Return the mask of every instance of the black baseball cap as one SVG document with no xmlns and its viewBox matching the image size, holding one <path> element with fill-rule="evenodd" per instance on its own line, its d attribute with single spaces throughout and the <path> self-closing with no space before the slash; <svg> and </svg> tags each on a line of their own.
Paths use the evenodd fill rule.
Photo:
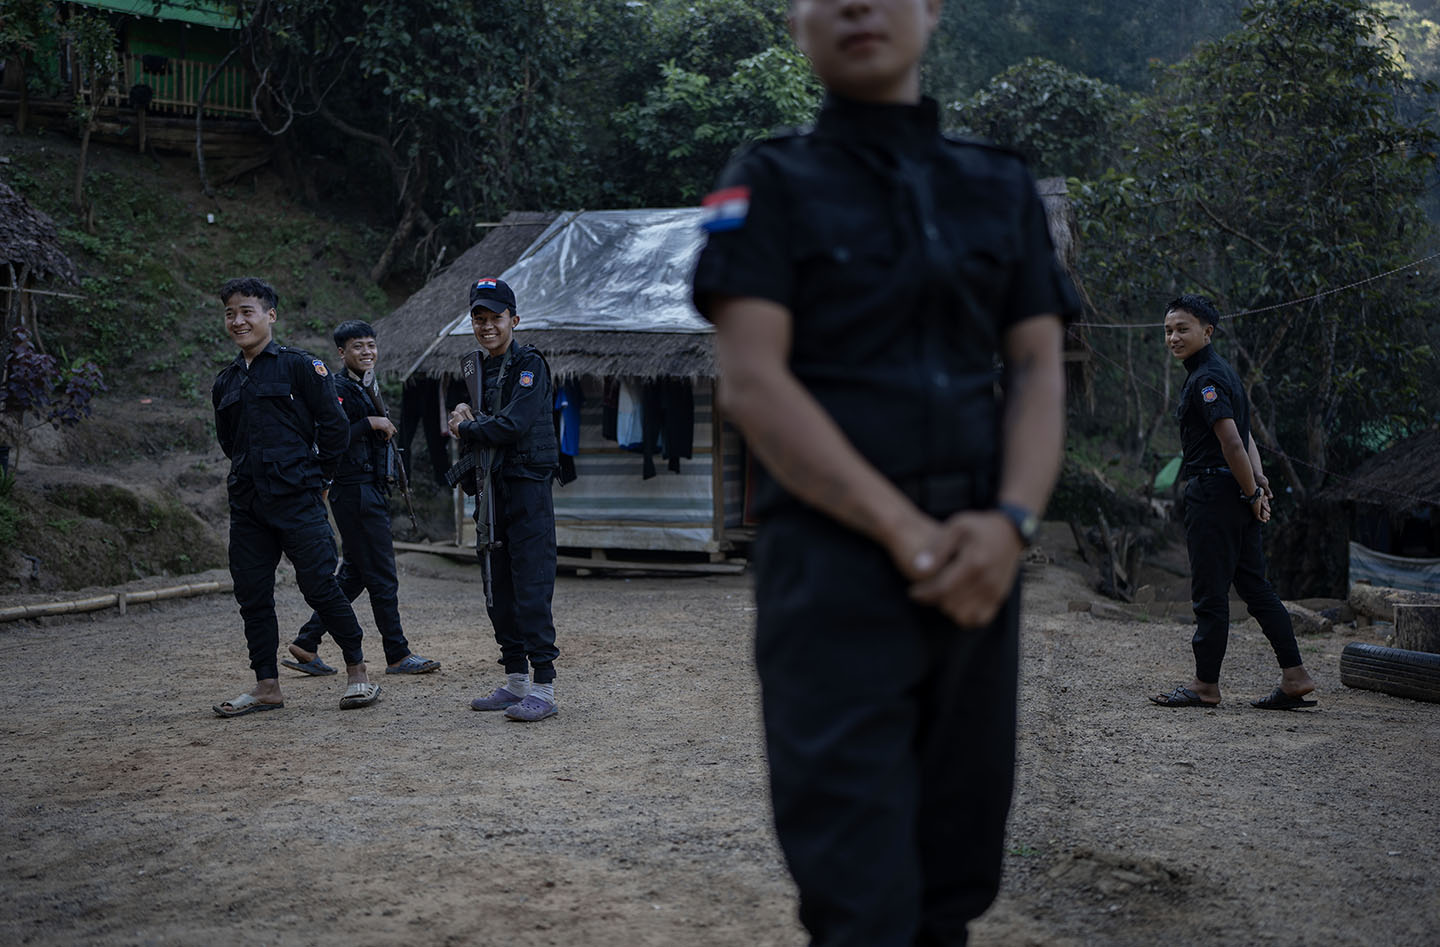
<svg viewBox="0 0 1440 947">
<path fill-rule="evenodd" d="M 514 292 L 504 281 L 493 277 L 484 277 L 471 284 L 469 298 L 471 310 L 479 306 L 498 313 L 509 309 L 513 315 L 517 309 Z"/>
</svg>

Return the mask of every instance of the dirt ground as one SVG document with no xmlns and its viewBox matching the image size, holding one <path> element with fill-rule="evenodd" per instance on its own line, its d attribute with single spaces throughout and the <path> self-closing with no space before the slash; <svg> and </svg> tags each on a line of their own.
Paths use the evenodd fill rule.
<svg viewBox="0 0 1440 947">
<path fill-rule="evenodd" d="M 560 579 L 557 590 L 561 715 L 533 726 L 467 710 L 466 701 L 498 680 L 475 567 L 422 554 L 402 555 L 402 610 L 414 649 L 444 662 L 437 675 L 381 678 L 382 700 L 367 710 L 338 711 L 341 681 L 286 676 L 284 710 L 223 721 L 208 709 L 249 684 L 234 600 L 220 594 L 71 618 L 0 624 L 0 810 L 7 839 L 0 862 L 0 942 L 8 944 L 500 944 L 582 946 L 803 944 L 793 894 L 770 829 L 749 638 L 753 616 L 748 577 Z M 1003 895 L 973 931 L 975 945 L 1425 945 L 1439 942 L 1440 708 L 1340 685 L 1338 655 L 1347 640 L 1379 640 L 1372 630 L 1302 640 L 1302 652 L 1321 685 L 1319 711 L 1262 713 L 1246 705 L 1278 676 L 1254 622 L 1235 624 L 1219 709 L 1163 710 L 1143 698 L 1189 677 L 1188 625 L 1104 620 L 1067 610 L 1067 601 L 1094 598 L 1083 575 L 1054 563 L 1028 568 L 1021 748 Z M 278 590 L 283 633 L 305 617 L 293 581 Z"/>
</svg>

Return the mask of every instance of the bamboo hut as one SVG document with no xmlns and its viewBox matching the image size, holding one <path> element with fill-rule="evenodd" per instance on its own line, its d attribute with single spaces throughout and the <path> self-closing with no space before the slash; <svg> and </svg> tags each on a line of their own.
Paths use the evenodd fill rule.
<svg viewBox="0 0 1440 947">
<path fill-rule="evenodd" d="M 515 338 L 544 352 L 556 379 L 580 394 L 579 452 L 574 458 L 575 481 L 555 489 L 558 544 L 577 548 L 702 552 L 718 557 L 751 537 L 744 444 L 721 416 L 715 396 L 717 373 L 712 330 L 689 306 L 689 276 L 700 240 L 697 209 L 664 210 L 509 214 L 485 237 L 375 327 L 387 370 L 405 376 L 406 420 L 400 434 L 404 446 L 420 426 L 438 443 L 445 405 L 459 399 L 453 387 L 461 356 L 476 347 L 468 325 L 468 287 L 479 276 L 500 276 L 516 289 L 520 319 Z M 604 406 L 617 384 L 688 389 L 693 407 L 693 441 L 685 457 L 670 457 L 669 468 L 647 478 L 644 458 L 608 437 Z M 1058 256 L 1068 266 L 1076 242 L 1063 180 L 1043 181 L 1041 190 Z M 445 462 L 441 450 L 431 446 L 432 464 L 439 470 Z M 456 537 L 463 542 L 463 522 Z"/>
<path fill-rule="evenodd" d="M 516 340 L 537 346 L 545 354 L 555 378 L 581 399 L 578 454 L 573 457 L 575 480 L 555 490 L 557 538 L 561 547 L 703 553 L 718 557 L 749 536 L 743 522 L 743 448 L 737 433 L 714 416 L 716 368 L 711 331 L 687 306 L 689 257 L 676 259 L 667 278 L 655 275 L 642 263 L 631 279 L 667 289 L 651 293 L 650 304 L 620 290 L 630 305 L 613 303 L 582 311 L 550 296 L 541 285 L 561 283 L 547 275 L 528 281 L 513 271 L 548 250 L 565 257 L 566 285 L 579 286 L 582 271 L 601 281 L 615 278 L 614 262 L 625 250 L 585 239 L 596 216 L 610 218 L 609 236 L 636 231 L 633 215 L 681 215 L 661 225 L 698 246 L 698 228 L 689 209 L 669 212 L 514 213 L 375 328 L 388 370 L 405 374 L 405 420 L 400 435 L 403 445 L 421 428 L 431 443 L 438 440 L 444 407 L 462 397 L 454 388 L 460 357 L 476 347 L 468 327 L 468 286 L 481 275 L 502 276 L 517 289 L 519 319 Z M 619 383 L 639 389 L 662 383 L 688 388 L 693 421 L 687 454 L 647 479 L 644 455 L 603 436 L 605 389 Z M 674 312 L 677 292 L 688 313 L 668 323 L 656 313 L 657 296 Z M 464 544 L 468 520 L 458 522 L 457 539 Z M 443 463 L 441 452 L 431 446 L 432 467 Z M 616 214 L 628 221 L 617 227 Z M 581 247 L 565 245 L 573 237 Z"/>
<path fill-rule="evenodd" d="M 1426 591 L 1440 589 L 1440 472 L 1440 429 L 1434 428 L 1406 438 L 1371 457 L 1349 474 L 1335 479 L 1316 496 L 1321 503 L 1342 505 L 1348 514 L 1348 582 L 1368 581 L 1376 585 Z"/>
<path fill-rule="evenodd" d="M 37 297 L 53 295 L 55 291 L 38 288 L 39 282 L 56 280 L 73 285 L 80 281 L 73 263 L 60 247 L 57 227 L 50 217 L 33 207 L 7 183 L 0 181 L 0 280 L 3 280 L 5 313 L 0 343 L 0 372 L 2 372 L 12 332 L 18 326 L 23 327 L 39 345 L 41 337 L 39 331 Z"/>
</svg>

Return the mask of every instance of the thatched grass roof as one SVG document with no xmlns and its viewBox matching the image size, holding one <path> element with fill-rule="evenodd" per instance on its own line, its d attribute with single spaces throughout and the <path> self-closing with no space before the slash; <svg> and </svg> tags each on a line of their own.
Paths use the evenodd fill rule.
<svg viewBox="0 0 1440 947">
<path fill-rule="evenodd" d="M 29 275 L 37 279 L 56 277 L 70 284 L 79 283 L 79 277 L 74 265 L 60 247 L 57 228 L 52 218 L 32 207 L 16 190 L 0 180 L 0 286 L 10 286 L 10 274 L 4 267 L 6 263 L 13 264 L 17 277 L 24 267 L 29 266 Z"/>
<path fill-rule="evenodd" d="M 458 373 L 458 358 L 475 347 L 473 340 L 461 337 L 437 338 L 467 309 L 469 285 L 482 276 L 498 276 L 518 258 L 559 214 L 544 212 L 514 212 L 507 215 L 478 242 L 438 274 L 397 309 L 374 324 L 378 343 L 383 355 L 383 374 L 408 374 L 423 357 L 424 366 L 414 369 L 423 373 L 437 375 Z"/>
<path fill-rule="evenodd" d="M 1075 275 L 1073 264 L 1077 250 L 1076 225 L 1072 204 L 1069 199 L 1066 179 L 1062 177 L 1053 177 L 1037 181 L 1037 189 L 1046 210 L 1048 227 L 1058 258 L 1073 279 Z"/>
<path fill-rule="evenodd" d="M 1440 429 L 1431 429 L 1403 440 L 1368 459 L 1351 473 L 1326 486 L 1319 494 L 1320 499 L 1333 502 L 1354 502 L 1380 506 L 1393 513 L 1408 514 L 1427 507 L 1440 508 Z"/>
<path fill-rule="evenodd" d="M 507 215 L 498 226 L 389 315 L 374 323 L 386 373 L 406 375 L 412 372 L 435 376 L 458 374 L 459 358 L 476 347 L 469 336 L 440 336 L 465 310 L 470 282 L 484 275 L 497 276 L 514 264 L 560 213 L 515 212 Z M 515 338 L 542 349 L 556 377 L 629 375 L 648 379 L 663 376 L 714 377 L 717 373 L 712 333 L 526 330 L 523 300 Z M 1074 220 L 1064 178 L 1051 178 L 1038 182 L 1057 256 L 1071 274 L 1076 245 Z"/>
</svg>

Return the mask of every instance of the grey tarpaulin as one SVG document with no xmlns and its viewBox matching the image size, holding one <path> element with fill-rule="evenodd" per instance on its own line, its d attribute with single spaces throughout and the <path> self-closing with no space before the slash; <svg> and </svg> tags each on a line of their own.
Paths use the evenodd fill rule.
<svg viewBox="0 0 1440 947">
<path fill-rule="evenodd" d="M 675 333 L 705 333 L 713 330 L 690 305 L 690 284 L 694 263 L 702 242 L 700 208 L 592 211 L 558 217 L 510 268 L 498 275 L 514 289 L 523 327 L 530 329 L 643 331 Z M 468 311 L 458 317 L 448 332 L 452 335 L 470 335 Z"/>
<path fill-rule="evenodd" d="M 1364 580 L 1374 585 L 1423 592 L 1440 592 L 1440 559 L 1425 559 L 1396 556 L 1378 552 L 1353 541 L 1349 543 L 1349 580 L 1351 584 Z"/>
</svg>

